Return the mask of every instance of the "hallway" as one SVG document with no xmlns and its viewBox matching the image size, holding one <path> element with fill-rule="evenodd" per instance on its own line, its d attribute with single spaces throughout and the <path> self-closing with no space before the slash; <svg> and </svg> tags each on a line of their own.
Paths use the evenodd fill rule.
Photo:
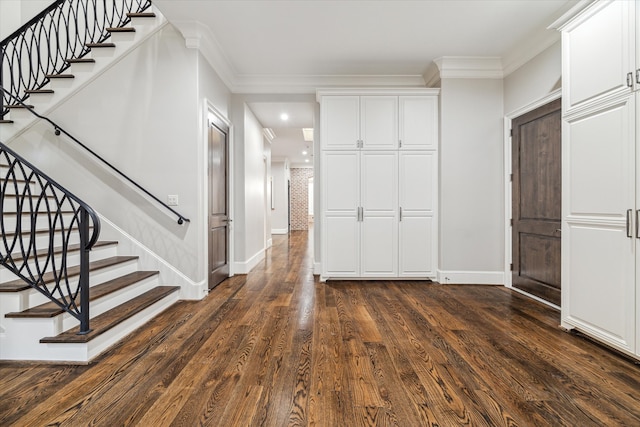
<svg viewBox="0 0 640 427">
<path fill-rule="evenodd" d="M 317 283 L 312 274 L 312 243 L 302 231 L 276 236 L 264 262 L 247 275 L 227 279 L 202 301 L 177 303 L 89 366 L 75 366 L 1 362 L 0 367 L 0 426 L 88 425 L 197 426 L 336 426 L 385 425 L 412 426 L 493 425 L 545 426 L 638 425 L 640 421 L 640 371 L 633 363 L 579 337 L 560 331 L 558 312 L 499 286 L 443 286 L 426 282 L 370 281 Z"/>
</svg>

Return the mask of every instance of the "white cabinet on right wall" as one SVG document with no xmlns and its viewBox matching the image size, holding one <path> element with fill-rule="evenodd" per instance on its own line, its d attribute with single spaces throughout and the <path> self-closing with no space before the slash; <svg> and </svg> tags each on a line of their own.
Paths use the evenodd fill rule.
<svg viewBox="0 0 640 427">
<path fill-rule="evenodd" d="M 639 47 L 636 1 L 595 1 L 561 26 L 563 58 L 562 199 L 562 289 L 561 318 L 562 326 L 568 329 L 577 329 L 629 355 L 640 359 L 640 202 L 638 134 L 640 127 L 637 107 L 640 87 L 640 57 L 635 50 Z"/>
</svg>

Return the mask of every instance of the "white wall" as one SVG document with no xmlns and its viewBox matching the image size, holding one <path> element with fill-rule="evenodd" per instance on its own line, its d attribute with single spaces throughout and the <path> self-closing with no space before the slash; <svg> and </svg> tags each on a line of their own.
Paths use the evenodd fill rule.
<svg viewBox="0 0 640 427">
<path fill-rule="evenodd" d="M 206 234 L 206 211 L 203 207 L 203 184 L 206 180 L 206 171 L 202 157 L 205 144 L 203 126 L 204 95 L 224 111 L 228 110 L 229 91 L 223 87 L 210 82 L 214 71 L 198 61 L 198 51 L 185 48 L 184 38 L 171 26 L 165 26 L 130 54 L 55 109 L 49 116 L 91 148 L 163 201 L 170 194 L 179 195 L 179 205 L 175 209 L 190 219 L 190 223 L 180 226 L 173 215 L 131 187 L 113 173 L 94 161 L 66 137 L 55 137 L 49 126 L 37 125 L 11 144 L 15 149 L 86 201 L 98 212 L 152 251 L 193 282 L 201 285 L 206 279 L 206 261 L 203 251 Z"/>
<path fill-rule="evenodd" d="M 271 167 L 273 178 L 274 208 L 272 211 L 272 234 L 286 234 L 288 231 L 288 208 L 287 183 L 290 178 L 288 161 L 273 161 Z"/>
<path fill-rule="evenodd" d="M 504 247 L 503 148 L 503 91 L 501 79 L 462 79 L 444 78 L 441 87 L 441 117 L 440 238 L 440 280 L 444 283 L 503 283 Z"/>
<path fill-rule="evenodd" d="M 531 103 L 542 98 L 561 87 L 561 41 L 554 44 L 512 73 L 504 79 L 504 112 L 508 114 L 530 104 Z"/>
<path fill-rule="evenodd" d="M 29 20 L 34 17 L 53 2 L 50 0 L 0 0 L 0 41 L 8 36 Z"/>
<path fill-rule="evenodd" d="M 231 118 L 234 124 L 234 233 L 235 243 L 234 252 L 236 273 L 248 273 L 264 256 L 265 242 L 264 238 L 265 232 L 264 179 L 265 170 L 264 157 L 264 146 L 262 126 L 247 105 L 243 95 L 232 95 Z"/>
<path fill-rule="evenodd" d="M 267 137 L 263 137 L 263 165 L 264 175 L 263 184 L 264 206 L 264 228 L 265 248 L 269 248 L 272 243 L 271 232 L 272 226 L 271 195 L 270 180 L 272 175 L 271 166 L 272 161 L 271 158 L 271 142 Z"/>
</svg>

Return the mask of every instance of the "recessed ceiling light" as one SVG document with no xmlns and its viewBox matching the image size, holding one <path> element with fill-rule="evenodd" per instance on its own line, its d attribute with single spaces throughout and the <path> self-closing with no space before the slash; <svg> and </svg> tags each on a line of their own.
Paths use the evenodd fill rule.
<svg viewBox="0 0 640 427">
<path fill-rule="evenodd" d="M 281 120 L 286 121 L 289 119 L 289 115 L 286 113 L 282 113 L 280 116 Z"/>
<path fill-rule="evenodd" d="M 309 153 L 305 150 L 303 151 L 302 152 L 303 155 L 307 155 Z"/>
<path fill-rule="evenodd" d="M 305 162 L 308 163 L 309 161 L 308 157 L 306 160 L 305 158 Z"/>
</svg>

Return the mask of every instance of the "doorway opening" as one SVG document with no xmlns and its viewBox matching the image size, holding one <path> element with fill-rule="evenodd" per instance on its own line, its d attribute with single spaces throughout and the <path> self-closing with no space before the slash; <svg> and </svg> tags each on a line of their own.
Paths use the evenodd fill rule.
<svg viewBox="0 0 640 427">
<path fill-rule="evenodd" d="M 561 300 L 561 111 L 561 100 L 557 99 L 511 119 L 512 134 L 511 139 L 511 219 L 511 281 L 513 287 L 559 307 Z"/>
</svg>

